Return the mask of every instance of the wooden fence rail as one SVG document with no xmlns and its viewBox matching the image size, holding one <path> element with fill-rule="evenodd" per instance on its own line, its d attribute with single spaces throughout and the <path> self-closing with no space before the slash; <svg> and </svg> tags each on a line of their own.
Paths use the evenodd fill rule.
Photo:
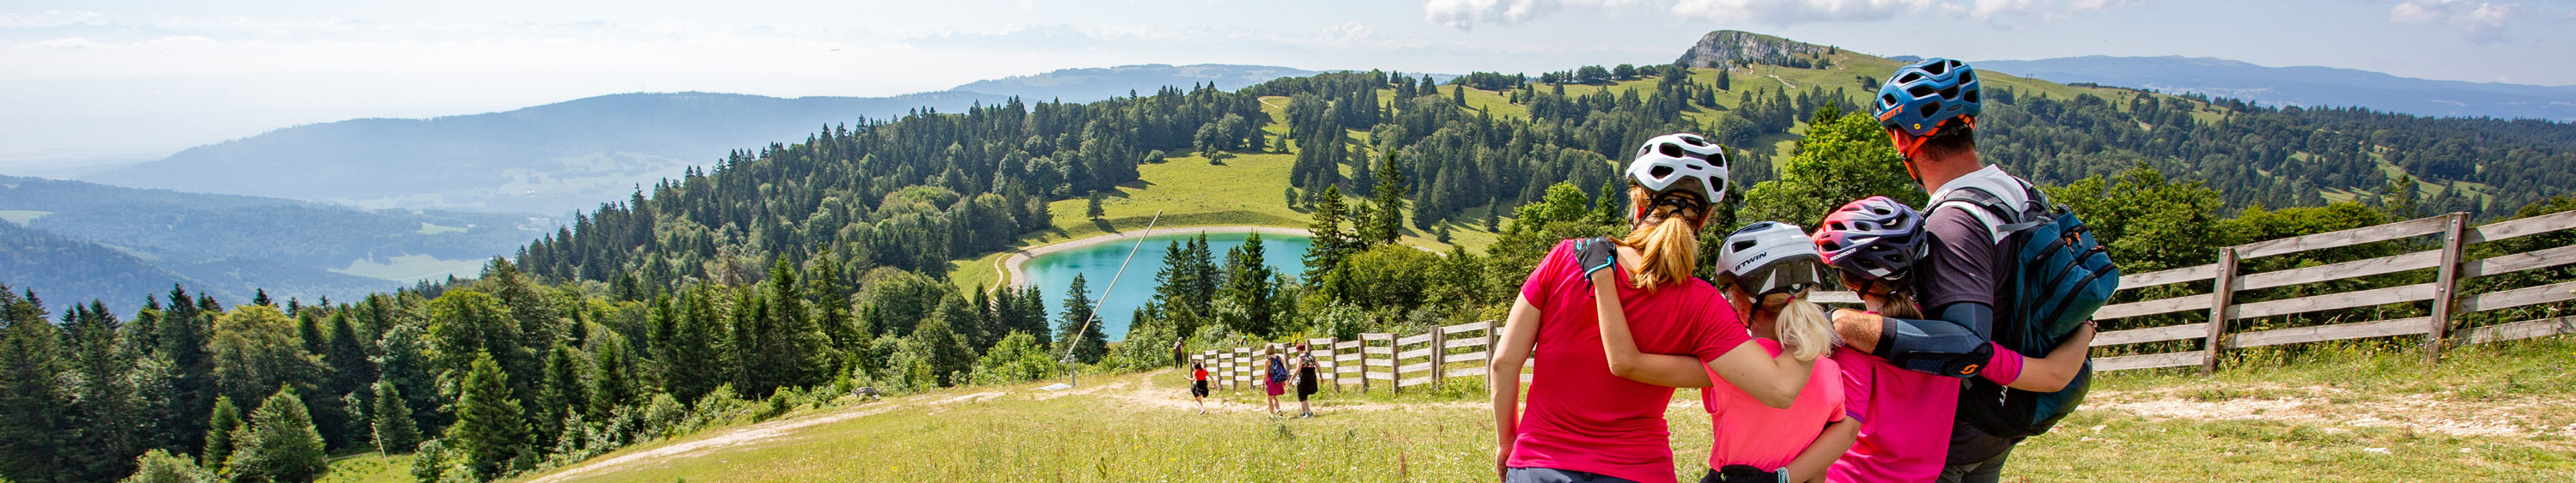
<svg viewBox="0 0 2576 483">
<path fill-rule="evenodd" d="M 2375 226 L 2219 248 L 2218 263 L 2121 276 L 2121 291 L 2207 282 L 2210 293 L 2122 303 L 2104 306 L 2095 316 L 2102 321 L 2207 310 L 2201 321 L 2101 332 L 2091 343 L 2097 347 L 2200 340 L 2196 349 L 2094 358 L 2096 371 L 2195 366 L 2214 372 L 2222 352 L 2229 349 L 2393 336 L 2423 336 L 2422 349 L 2430 362 L 2446 344 L 2474 344 L 2576 333 L 2576 315 L 2483 325 L 2451 334 L 2455 320 L 2466 314 L 2576 300 L 2576 281 L 2468 294 L 2456 293 L 2463 280 L 2576 263 L 2576 246 L 2556 247 L 2463 261 L 2467 248 L 2477 244 L 2576 228 L 2576 210 L 2471 227 L 2464 212 Z M 1339 391 L 1403 390 L 1424 386 L 1437 387 L 1450 378 L 1482 377 L 1499 340 L 1499 320 L 1435 327 L 1419 334 L 1364 333 L 1356 340 L 1306 339 L 1317 364 L 1318 382 Z M 2441 237 L 2438 249 L 2258 273 L 2238 273 L 2244 260 L 2430 236 Z M 1259 346 L 1208 350 L 1191 357 L 1207 364 L 1222 390 L 1260 390 L 1271 353 L 1294 359 L 1288 344 L 1272 343 Z M 2231 331 L 2233 321 L 2336 310 L 2428 302 L 2427 315 L 2254 331 Z M 2239 303 L 2238 292 L 2289 287 L 2434 268 L 2434 280 L 2430 282 Z M 1860 300 L 1850 292 L 1818 292 L 1810 300 L 1830 304 L 1857 304 Z"/>
</svg>

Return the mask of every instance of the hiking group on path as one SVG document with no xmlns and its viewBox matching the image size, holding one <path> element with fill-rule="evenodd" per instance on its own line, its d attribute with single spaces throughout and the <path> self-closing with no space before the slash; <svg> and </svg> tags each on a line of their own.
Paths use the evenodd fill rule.
<svg viewBox="0 0 2576 483">
<path fill-rule="evenodd" d="M 1774 221 L 1738 228 L 1714 249 L 1720 271 L 1712 282 L 1691 277 L 1701 251 L 1698 233 L 1727 192 L 1729 163 L 1723 148 L 1693 133 L 1673 133 L 1647 140 L 1626 168 L 1631 226 L 1627 237 L 1563 240 L 1530 273 L 1506 319 L 1487 372 L 1496 427 L 1495 476 L 1509 483 L 1598 482 L 1677 483 L 1664 413 L 1675 388 L 1698 388 L 1715 437 L 1701 482 L 1997 482 L 2015 445 L 2047 430 L 2081 403 L 2090 377 L 2091 316 L 2118 286 L 2118 272 L 2082 223 L 2024 181 L 1978 158 L 1973 134 L 1982 97 L 1975 71 L 1960 61 L 1933 58 L 1899 68 L 1879 89 L 1871 109 L 1930 201 L 1921 211 L 1882 196 L 1852 201 L 1831 212 L 1814 231 Z M 1808 300 L 1810 288 L 1834 281 L 1858 294 L 1864 308 L 1825 309 Z M 1523 363 L 1535 362 L 1523 409 Z M 1270 392 L 1274 414 L 1282 377 L 1273 377 Z M 1273 355 L 1274 375 L 1286 367 Z"/>
</svg>

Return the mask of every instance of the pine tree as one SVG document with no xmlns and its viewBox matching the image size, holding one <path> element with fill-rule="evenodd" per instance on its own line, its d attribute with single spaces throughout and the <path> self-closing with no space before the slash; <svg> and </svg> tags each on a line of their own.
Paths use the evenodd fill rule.
<svg viewBox="0 0 2576 483">
<path fill-rule="evenodd" d="M 201 452 L 204 458 L 202 462 L 209 470 L 218 473 L 223 473 L 226 465 L 235 446 L 234 436 L 243 426 L 243 421 L 237 407 L 228 396 L 218 396 L 212 413 L 207 424 L 208 432 L 204 438 L 205 445 Z"/>
<path fill-rule="evenodd" d="M 589 405 L 586 413 L 593 421 L 603 421 L 614 415 L 619 408 L 628 407 L 637 403 L 638 393 L 635 383 L 636 372 L 623 337 L 611 335 L 593 340 L 597 351 L 589 381 L 589 394 L 586 399 Z"/>
<path fill-rule="evenodd" d="M 1372 212 L 1374 216 L 1367 220 L 1368 226 L 1362 229 L 1360 241 L 1365 244 L 1386 244 L 1396 242 L 1400 234 L 1405 204 L 1405 197 L 1410 189 L 1395 153 L 1389 151 L 1378 166 L 1375 175 L 1375 185 L 1372 190 Z"/>
<path fill-rule="evenodd" d="M 1224 295 L 1238 306 L 1248 309 L 1248 316 L 1241 327 L 1234 327 L 1235 331 L 1267 337 L 1274 333 L 1273 319 L 1269 309 L 1272 292 L 1271 282 L 1273 269 L 1266 264 L 1265 248 L 1258 233 L 1249 234 L 1243 244 L 1230 251 L 1225 262 L 1226 280 Z M 1186 333 L 1193 328 L 1183 327 L 1179 333 Z"/>
<path fill-rule="evenodd" d="M 1101 219 L 1106 213 L 1104 209 L 1105 193 L 1098 191 L 1094 191 L 1087 198 L 1086 217 L 1095 220 Z"/>
<path fill-rule="evenodd" d="M 309 482 L 320 478 L 327 470 L 327 455 L 323 439 L 315 427 L 304 403 L 292 387 L 288 387 L 267 398 L 251 418 L 247 432 L 235 435 L 235 448 L 223 474 L 227 479 L 239 482 Z"/>
<path fill-rule="evenodd" d="M 371 412 L 373 441 L 378 452 L 387 455 L 410 453 L 419 444 L 421 435 L 411 412 L 397 386 L 389 379 L 375 384 L 375 401 Z"/>
<path fill-rule="evenodd" d="M 1339 265 L 1340 260 L 1351 250 L 1354 243 L 1349 234 L 1342 231 L 1341 225 L 1346 209 L 1339 188 L 1327 185 L 1324 189 L 1320 200 L 1313 212 L 1313 219 L 1308 228 L 1313 237 L 1303 260 L 1307 269 L 1302 278 L 1309 281 L 1321 280 L 1323 275 Z"/>
<path fill-rule="evenodd" d="M 365 342 L 347 310 L 333 312 L 330 316 L 330 335 L 323 354 L 323 361 L 328 370 L 321 394 L 330 395 L 351 394 L 366 390 L 368 385 L 379 379 L 378 370 L 366 355 Z M 326 439 L 336 447 L 356 446 L 366 440 L 366 423 L 351 416 L 357 408 L 339 407 L 335 404 L 328 410 L 315 408 L 317 427 L 324 428 Z"/>
<path fill-rule="evenodd" d="M 1057 348 L 1069 353 L 1073 361 L 1086 364 L 1097 363 L 1106 352 L 1106 340 L 1097 320 L 1093 320 L 1093 306 L 1086 279 L 1077 273 L 1067 292 L 1065 304 L 1066 309 L 1056 338 L 1069 346 Z"/>
<path fill-rule="evenodd" d="M 6 285 L 0 285 L 0 322 L 7 325 L 0 332 L 0 478 L 18 478 L 32 481 L 50 479 L 63 470 L 73 448 L 69 447 L 71 426 L 63 407 L 69 403 L 71 395 L 60 377 L 65 365 L 60 352 L 61 337 L 55 326 L 47 321 L 40 302 L 31 291 L 23 298 L 11 293 Z"/>
<path fill-rule="evenodd" d="M 456 423 L 448 428 L 444 441 L 464 458 L 464 462 L 479 479 L 495 478 L 502 475 L 514 461 L 525 456 L 529 449 L 525 413 L 517 399 L 511 396 L 506 374 L 489 353 L 478 353 L 463 381 L 460 395 L 456 403 Z"/>
</svg>

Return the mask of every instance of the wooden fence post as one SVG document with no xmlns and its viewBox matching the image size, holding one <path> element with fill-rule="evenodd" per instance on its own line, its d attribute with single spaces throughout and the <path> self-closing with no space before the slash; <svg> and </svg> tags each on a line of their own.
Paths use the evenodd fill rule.
<svg viewBox="0 0 2576 483">
<path fill-rule="evenodd" d="M 2449 215 L 2444 236 L 2432 306 L 2430 326 L 2424 341 L 2425 360 L 2428 364 L 2438 362 L 2439 353 L 2456 308 L 2455 294 L 2459 269 L 2462 262 L 2467 224 L 2467 212 L 2454 212 Z"/>
<path fill-rule="evenodd" d="M 2214 373 L 2225 339 L 2229 319 L 2232 314 L 2232 301 L 2239 255 L 2234 247 L 2222 247 L 2219 254 L 2220 259 L 2216 270 L 2209 328 L 2202 367 L 2204 375 Z"/>
<path fill-rule="evenodd" d="M 1429 376 L 1431 387 L 1435 390 L 1441 388 L 1445 373 L 1445 351 L 1446 332 L 1441 326 L 1435 325 L 1430 329 L 1431 333 L 1429 360 L 1431 367 Z"/>
</svg>

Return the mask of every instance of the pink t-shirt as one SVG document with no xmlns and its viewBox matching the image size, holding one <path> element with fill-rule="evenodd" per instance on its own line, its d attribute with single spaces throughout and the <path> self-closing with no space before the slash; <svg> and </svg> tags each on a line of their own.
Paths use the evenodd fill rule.
<svg viewBox="0 0 2576 483">
<path fill-rule="evenodd" d="M 1785 467 L 1818 438 L 1826 424 L 1843 420 L 1846 415 L 1844 387 L 1840 382 L 1842 375 L 1834 361 L 1828 358 L 1816 361 L 1811 377 L 1790 408 L 1778 409 L 1769 407 L 1739 388 L 1727 383 L 1713 371 L 1709 371 L 1712 387 L 1702 389 L 1702 401 L 1711 418 L 1715 441 L 1707 462 L 1712 469 L 1738 464 L 1769 470 Z M 1756 342 L 1773 358 L 1782 353 L 1781 345 L 1774 340 L 1756 338 Z"/>
<path fill-rule="evenodd" d="M 1840 367 L 1848 415 L 1861 422 L 1856 444 L 1827 470 L 1830 482 L 1919 482 L 1935 480 L 1944 466 L 1961 383 L 1960 379 L 1909 371 L 1857 350 L 1843 349 L 1829 357 Z"/>
<path fill-rule="evenodd" d="M 1542 312 L 1533 351 L 1535 367 L 1508 466 L 1590 472 L 1645 483 L 1671 483 L 1677 481 L 1664 414 L 1674 389 L 1636 382 L 1610 374 L 1601 344 L 1592 290 L 1575 265 L 1571 243 L 1560 243 L 1541 261 L 1525 283 L 1521 295 Z M 1618 293 L 1634 339 L 1642 352 L 1689 355 L 1710 361 L 1752 339 L 1717 290 L 1702 280 L 1691 279 L 1649 292 L 1621 284 Z M 1628 278 L 1623 270 L 1614 274 L 1619 280 Z"/>
</svg>

